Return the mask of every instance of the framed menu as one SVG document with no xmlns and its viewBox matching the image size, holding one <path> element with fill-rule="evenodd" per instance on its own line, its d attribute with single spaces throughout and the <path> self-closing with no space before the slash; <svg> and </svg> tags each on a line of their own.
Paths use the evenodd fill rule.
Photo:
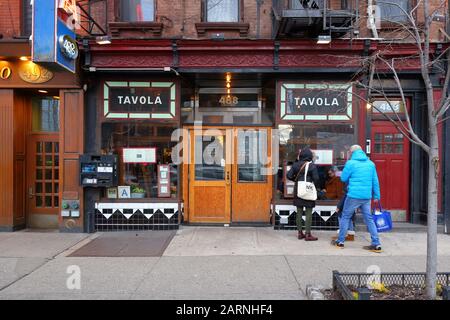
<svg viewBox="0 0 450 320">
<path fill-rule="evenodd" d="M 170 165 L 166 164 L 162 165 L 158 165 L 157 167 L 158 177 L 158 197 L 169 197 L 171 196 L 170 183 Z"/>
<path fill-rule="evenodd" d="M 284 168 L 283 172 L 284 198 L 293 198 L 294 196 L 294 190 L 295 182 L 291 181 L 292 180 L 287 179 L 287 172 L 290 170 L 291 166 L 292 165 L 287 165 L 287 163 L 285 160 L 283 167 Z"/>
</svg>

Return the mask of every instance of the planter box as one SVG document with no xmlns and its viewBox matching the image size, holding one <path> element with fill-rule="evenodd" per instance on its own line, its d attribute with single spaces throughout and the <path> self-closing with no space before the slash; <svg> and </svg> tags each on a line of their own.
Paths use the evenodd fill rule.
<svg viewBox="0 0 450 320">
<path fill-rule="evenodd" d="M 379 281 L 387 287 L 392 286 L 396 286 L 409 287 L 413 286 L 418 287 L 424 287 L 426 282 L 426 273 L 382 273 L 378 274 L 362 273 L 340 273 L 337 271 L 333 271 L 332 275 L 333 291 L 338 292 L 344 300 L 355 300 L 355 297 L 350 287 L 357 288 L 367 288 L 367 283 L 370 278 L 377 277 Z M 450 286 L 450 272 L 445 273 L 437 273 L 437 282 L 444 288 Z"/>
<path fill-rule="evenodd" d="M 131 193 L 131 198 L 145 198 L 145 195 L 147 194 L 143 193 Z"/>
</svg>

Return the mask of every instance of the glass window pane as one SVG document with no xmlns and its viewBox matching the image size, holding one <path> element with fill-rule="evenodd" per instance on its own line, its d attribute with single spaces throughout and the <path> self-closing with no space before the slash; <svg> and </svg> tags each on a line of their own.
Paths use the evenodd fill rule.
<svg viewBox="0 0 450 320">
<path fill-rule="evenodd" d="M 32 100 L 32 131 L 39 132 L 55 132 L 59 131 L 59 100 L 49 97 L 40 98 L 34 97 Z"/>
<path fill-rule="evenodd" d="M 337 180 L 346 163 L 350 156 L 350 147 L 357 142 L 354 126 L 351 124 L 329 124 L 325 123 L 315 124 L 304 123 L 292 125 L 278 125 L 280 142 L 279 151 L 280 168 L 276 177 L 276 187 L 278 191 L 276 196 L 282 198 L 292 198 L 292 192 L 289 192 L 290 185 L 284 179 L 288 167 L 295 161 L 298 156 L 299 150 L 308 147 L 314 152 L 317 158 L 314 160 L 319 172 L 319 190 L 326 190 L 326 186 L 335 181 L 340 188 L 333 190 L 337 192 L 319 192 L 319 199 L 339 199 L 342 194 L 342 184 Z"/>
<path fill-rule="evenodd" d="M 52 142 L 45 142 L 45 153 L 50 153 L 51 155 L 52 151 Z"/>
<path fill-rule="evenodd" d="M 50 196 L 45 196 L 45 207 L 52 207 L 52 197 Z"/>
<path fill-rule="evenodd" d="M 54 166 L 59 166 L 59 156 L 58 155 L 54 155 Z"/>
<path fill-rule="evenodd" d="M 42 171 L 41 169 L 37 169 L 36 172 L 36 179 L 38 180 L 42 180 L 43 176 Z"/>
<path fill-rule="evenodd" d="M 121 17 L 122 21 L 134 22 L 145 21 L 154 21 L 154 0 L 128 0 L 126 1 L 121 1 L 122 10 Z"/>
<path fill-rule="evenodd" d="M 384 141 L 387 142 L 392 142 L 393 140 L 393 134 L 385 134 L 384 137 Z"/>
<path fill-rule="evenodd" d="M 36 153 L 42 153 L 42 142 L 36 142 Z"/>
<path fill-rule="evenodd" d="M 36 183 L 35 186 L 35 193 L 42 193 L 43 189 L 42 187 L 42 183 Z"/>
<path fill-rule="evenodd" d="M 258 131 L 249 129 L 251 130 L 238 130 L 238 148 L 237 152 L 238 160 L 238 182 L 250 182 L 265 181 L 266 177 L 264 165 L 263 161 L 267 159 L 267 131 L 263 130 Z"/>
<path fill-rule="evenodd" d="M 406 21 L 407 17 L 404 11 L 408 12 L 408 0 L 391 0 L 387 1 L 381 1 L 377 4 L 380 10 L 381 19 L 388 22 L 397 22 Z"/>
<path fill-rule="evenodd" d="M 54 179 L 57 180 L 59 179 L 59 169 L 54 169 Z"/>
<path fill-rule="evenodd" d="M 382 134 L 380 133 L 376 133 L 375 136 L 375 141 L 377 142 L 381 142 L 382 140 Z"/>
<path fill-rule="evenodd" d="M 120 158 L 118 171 L 119 177 L 118 185 L 124 185 L 129 186 L 136 192 L 132 192 L 132 196 L 136 197 L 158 198 L 158 164 L 166 164 L 170 165 L 170 190 L 172 199 L 177 197 L 178 173 L 178 167 L 172 164 L 172 148 L 176 145 L 176 141 L 171 141 L 171 135 L 177 126 L 170 124 L 158 124 L 130 120 L 112 123 L 103 123 L 101 128 L 102 132 L 101 148 L 103 154 L 116 154 Z M 148 147 L 156 148 L 156 159 L 157 163 L 130 163 L 123 162 L 123 152 L 124 148 L 150 148 Z M 58 170 L 55 170 L 55 180 L 58 180 Z M 174 154 L 175 158 L 179 154 Z"/>
<path fill-rule="evenodd" d="M 398 133 L 394 135 L 394 141 L 397 142 L 403 142 L 403 134 L 399 133 Z"/>
<path fill-rule="evenodd" d="M 50 168 L 53 164 L 52 156 L 50 155 L 46 155 L 45 158 L 45 166 L 50 166 Z"/>
<path fill-rule="evenodd" d="M 54 145 L 55 150 L 54 151 L 55 153 L 59 153 L 59 142 L 55 142 Z"/>
<path fill-rule="evenodd" d="M 45 183 L 45 192 L 48 193 L 52 193 L 52 183 Z"/>
<path fill-rule="evenodd" d="M 239 6 L 238 4 L 239 0 L 207 0 L 207 22 L 238 22 L 239 16 Z"/>
<path fill-rule="evenodd" d="M 375 144 L 375 148 L 374 152 L 377 153 L 382 153 L 382 145 L 380 144 Z"/>
<path fill-rule="evenodd" d="M 52 178 L 52 170 L 50 169 L 45 169 L 45 179 L 47 180 L 51 180 Z"/>
<path fill-rule="evenodd" d="M 54 202 L 54 207 L 59 207 L 59 198 L 60 197 L 56 196 L 54 198 L 53 204 Z"/>
<path fill-rule="evenodd" d="M 42 198 L 41 196 L 36 196 L 36 207 L 42 207 L 43 203 Z"/>
<path fill-rule="evenodd" d="M 396 144 L 395 147 L 395 151 L 394 153 L 398 154 L 402 154 L 403 152 L 403 144 Z"/>
<path fill-rule="evenodd" d="M 384 145 L 384 153 L 393 153 L 393 145 L 391 144 L 388 144 Z"/>
<path fill-rule="evenodd" d="M 41 155 L 37 155 L 36 158 L 36 166 L 40 166 L 44 165 L 42 163 L 42 157 Z"/>
<path fill-rule="evenodd" d="M 56 183 L 54 185 L 54 193 L 58 193 L 59 191 L 59 185 L 60 184 Z"/>
<path fill-rule="evenodd" d="M 225 180 L 225 158 L 226 160 L 225 136 L 195 136 L 195 180 Z"/>
</svg>

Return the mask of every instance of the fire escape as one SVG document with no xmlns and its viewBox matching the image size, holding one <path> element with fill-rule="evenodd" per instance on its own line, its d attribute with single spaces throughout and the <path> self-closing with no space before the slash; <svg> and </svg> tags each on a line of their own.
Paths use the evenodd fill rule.
<svg viewBox="0 0 450 320">
<path fill-rule="evenodd" d="M 273 0 L 272 8 L 273 18 L 273 38 L 315 38 L 320 35 L 328 35 L 333 38 L 337 38 L 349 33 L 352 36 L 355 23 L 358 17 L 358 0 L 339 0 L 341 1 L 331 0 Z"/>
</svg>

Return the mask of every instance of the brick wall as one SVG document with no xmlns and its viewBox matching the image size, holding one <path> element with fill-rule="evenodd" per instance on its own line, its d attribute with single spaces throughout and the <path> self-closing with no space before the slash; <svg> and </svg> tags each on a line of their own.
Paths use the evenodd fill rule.
<svg viewBox="0 0 450 320">
<path fill-rule="evenodd" d="M 0 0 L 0 33 L 3 37 L 3 39 L 11 38 L 15 36 L 20 36 L 21 32 L 21 8 L 22 0 Z"/>
<path fill-rule="evenodd" d="M 162 38 L 176 38 L 199 39 L 195 24 L 201 21 L 202 0 L 156 0 L 156 22 L 163 23 Z M 0 34 L 6 39 L 21 35 L 21 10 L 22 0 L 0 0 Z M 95 2 L 91 8 L 91 14 L 101 26 L 107 29 L 107 21 L 117 21 L 120 14 L 119 0 L 106 0 Z M 243 16 L 241 21 L 249 24 L 248 38 L 257 38 L 257 0 L 240 0 L 243 5 Z M 272 0 L 263 0 L 260 9 L 260 27 L 259 38 L 272 38 Z M 367 27 L 367 1 L 352 0 L 359 3 L 360 18 L 356 23 L 360 37 L 373 37 L 372 33 Z M 432 28 L 432 39 L 436 41 L 445 41 L 444 34 L 438 30 L 445 28 L 445 22 L 434 22 Z M 402 32 L 394 32 L 390 30 L 380 30 L 379 35 L 386 38 L 404 39 L 401 41 L 410 41 Z M 339 9 L 341 5 L 341 0 L 330 0 L 332 8 Z M 232 38 L 239 37 L 239 32 L 225 32 L 226 37 Z M 433 7 L 437 7 L 441 4 L 442 0 L 429 0 Z M 419 9 L 418 14 L 419 22 L 423 20 L 423 10 Z M 441 10 L 442 14 L 446 15 L 448 2 Z M 207 33 L 204 37 L 210 37 Z"/>
</svg>

